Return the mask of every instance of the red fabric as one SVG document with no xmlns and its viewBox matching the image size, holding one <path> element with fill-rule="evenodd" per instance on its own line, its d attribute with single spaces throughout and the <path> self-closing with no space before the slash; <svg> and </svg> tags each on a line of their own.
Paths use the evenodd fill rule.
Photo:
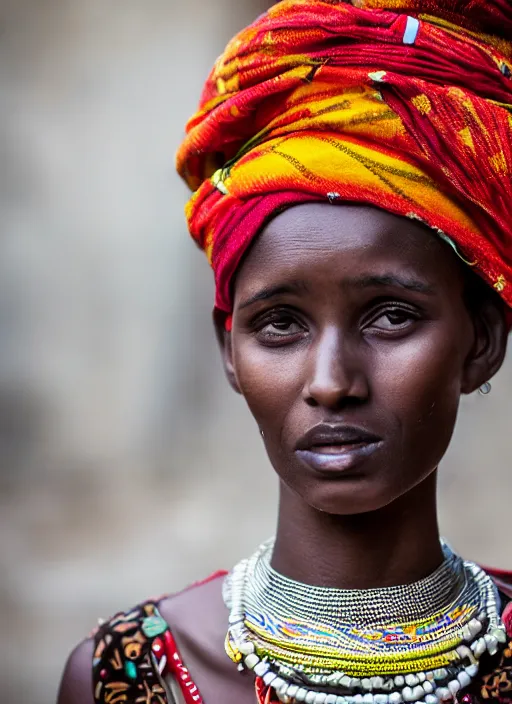
<svg viewBox="0 0 512 704">
<path fill-rule="evenodd" d="M 505 627 L 509 638 L 512 638 L 512 602 L 510 602 L 505 608 L 502 616 Z"/>
<path fill-rule="evenodd" d="M 501 570 L 493 568 L 484 567 L 485 571 L 491 576 L 498 587 L 503 593 L 507 596 L 512 599 L 512 571 Z"/>
<path fill-rule="evenodd" d="M 509 212 L 512 199 L 512 5 L 504 0 L 353 0 L 354 4 L 332 0 L 283 0 L 235 38 L 217 62 L 205 86 L 198 112 L 187 124 L 187 136 L 178 152 L 177 169 L 195 193 L 186 209 L 191 234 L 208 255 L 216 277 L 216 306 L 227 313 L 232 310 L 231 281 L 244 252 L 269 218 L 294 203 L 327 200 L 334 191 L 337 200 L 368 203 L 402 216 L 413 215 L 451 238 L 474 269 L 512 307 L 512 219 Z M 316 147 L 330 144 L 334 155 L 351 148 L 359 159 L 345 162 L 358 170 L 354 181 L 344 166 L 332 173 L 331 159 L 315 160 Z M 401 166 L 405 188 L 385 182 L 393 159 Z M 383 189 L 374 186 L 364 150 L 373 150 Z M 410 15 L 421 20 L 414 43 L 404 43 Z M 291 145 L 290 152 L 277 161 L 281 144 Z M 349 109 L 344 105 L 349 91 L 353 91 Z M 356 119 L 346 120 L 347 109 L 353 112 Z M 379 108 L 376 91 L 383 101 Z M 361 174 L 368 169 L 366 182 Z M 436 188 L 436 196 L 426 203 Z"/>
</svg>

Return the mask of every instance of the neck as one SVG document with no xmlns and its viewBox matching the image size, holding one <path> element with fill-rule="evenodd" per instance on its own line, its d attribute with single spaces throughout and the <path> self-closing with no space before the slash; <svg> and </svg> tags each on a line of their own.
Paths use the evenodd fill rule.
<svg viewBox="0 0 512 704">
<path fill-rule="evenodd" d="M 436 471 L 416 487 L 384 508 L 365 514 L 342 516 L 328 514 L 312 508 L 286 486 L 281 484 L 278 526 L 271 564 L 274 569 L 285 576 L 306 584 L 347 589 L 368 589 L 413 583 L 429 575 L 442 563 L 443 556 L 439 540 L 436 503 Z"/>
</svg>

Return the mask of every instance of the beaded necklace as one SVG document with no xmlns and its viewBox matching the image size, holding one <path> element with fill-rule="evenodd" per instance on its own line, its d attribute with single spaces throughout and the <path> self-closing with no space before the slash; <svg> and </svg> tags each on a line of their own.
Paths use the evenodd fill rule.
<svg viewBox="0 0 512 704">
<path fill-rule="evenodd" d="M 507 637 L 500 616 L 499 595 L 491 579 L 474 563 L 463 560 L 442 542 L 444 561 L 434 573 L 414 584 L 370 590 L 345 590 L 305 585 L 280 575 L 270 565 L 274 540 L 263 543 L 252 557 L 239 563 L 224 582 L 224 599 L 230 611 L 229 628 L 226 639 L 226 653 L 241 669 L 248 668 L 285 703 L 302 702 L 309 704 L 400 704 L 404 702 L 434 704 L 455 699 L 457 692 L 468 686 L 478 673 L 480 657 L 486 652 L 494 655 Z"/>
</svg>

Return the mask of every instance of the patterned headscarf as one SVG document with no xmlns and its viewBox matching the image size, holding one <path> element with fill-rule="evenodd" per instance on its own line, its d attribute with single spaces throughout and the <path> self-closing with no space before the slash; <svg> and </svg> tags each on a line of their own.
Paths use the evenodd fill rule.
<svg viewBox="0 0 512 704">
<path fill-rule="evenodd" d="M 246 248 L 268 220 L 289 205 L 312 201 L 365 203 L 423 222 L 440 235 L 512 308 L 512 0 L 319 0 L 283 0 L 234 38 L 216 63 L 205 85 L 198 112 L 187 124 L 187 135 L 177 154 L 177 169 L 194 192 L 186 208 L 190 233 L 206 253 L 215 273 L 216 307 L 228 313 L 232 310 L 231 280 Z"/>
</svg>

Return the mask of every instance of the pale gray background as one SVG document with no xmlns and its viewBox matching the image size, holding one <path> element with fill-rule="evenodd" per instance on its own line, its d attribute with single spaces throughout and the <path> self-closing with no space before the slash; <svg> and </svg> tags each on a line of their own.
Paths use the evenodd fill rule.
<svg viewBox="0 0 512 704">
<path fill-rule="evenodd" d="M 210 323 L 212 288 L 209 269 L 186 235 L 182 210 L 186 192 L 173 172 L 173 157 L 186 118 L 195 107 L 203 77 L 231 34 L 264 8 L 261 0 L 0 0 L 0 343 L 0 699 L 3 704 L 52 704 L 67 652 L 102 616 L 146 597 L 179 588 L 219 567 L 228 567 L 273 531 L 277 488 L 255 428 L 240 399 L 230 392 L 222 376 Z M 459 551 L 485 562 L 512 567 L 510 536 L 510 481 L 512 363 L 496 378 L 491 397 L 465 399 L 454 445 L 442 471 L 442 527 Z"/>
</svg>

